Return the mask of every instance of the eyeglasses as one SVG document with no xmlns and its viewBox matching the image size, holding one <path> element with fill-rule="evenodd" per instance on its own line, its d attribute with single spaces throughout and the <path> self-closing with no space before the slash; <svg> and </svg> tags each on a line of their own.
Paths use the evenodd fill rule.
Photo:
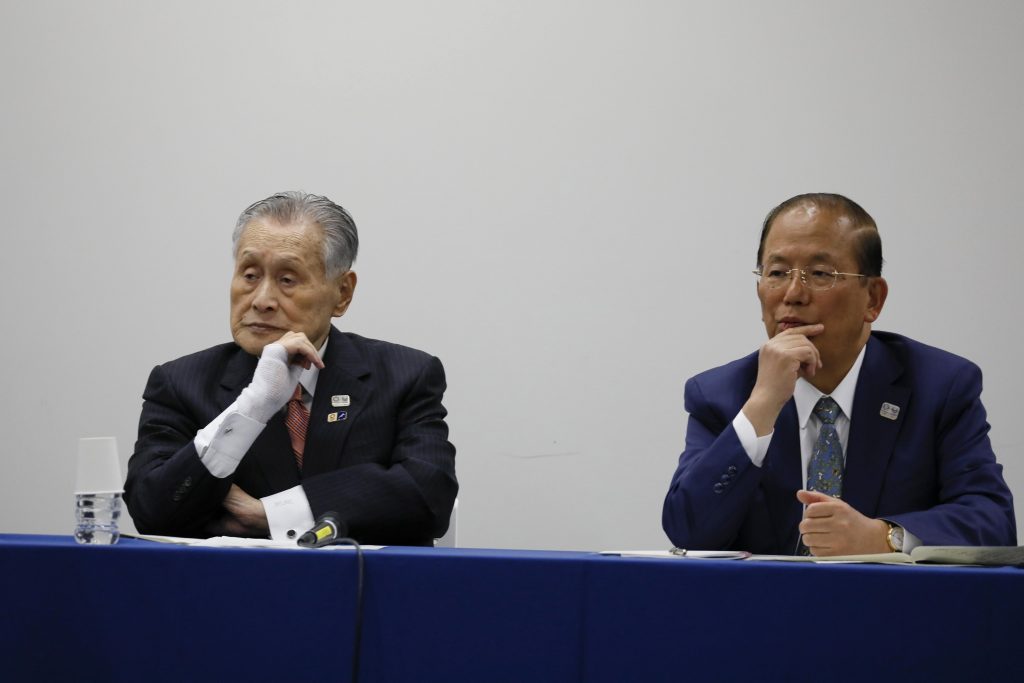
<svg viewBox="0 0 1024 683">
<path fill-rule="evenodd" d="M 832 289 L 835 285 L 840 276 L 864 278 L 869 276 L 862 274 L 837 272 L 834 267 L 821 264 L 816 264 L 805 269 L 793 268 L 786 270 L 776 266 L 766 268 L 762 267 L 752 271 L 758 278 L 758 282 L 770 289 L 774 289 L 788 285 L 792 280 L 793 273 L 798 273 L 803 285 L 813 290 L 820 291 Z"/>
</svg>

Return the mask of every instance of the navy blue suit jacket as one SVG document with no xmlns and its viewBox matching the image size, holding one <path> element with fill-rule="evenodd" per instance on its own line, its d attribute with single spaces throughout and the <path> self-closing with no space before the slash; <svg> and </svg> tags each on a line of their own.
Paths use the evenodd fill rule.
<svg viewBox="0 0 1024 683">
<path fill-rule="evenodd" d="M 242 460 L 234 474 L 222 480 L 210 474 L 199 458 L 192 440 L 198 432 L 229 406 L 251 381 L 258 359 L 229 342 L 153 368 L 146 388 L 134 454 L 129 461 L 125 493 L 126 503 L 139 532 L 198 537 L 208 536 L 207 525 L 222 513 L 221 503 L 233 482 L 257 499 L 302 484 L 315 517 L 334 509 L 349 526 L 349 535 L 363 543 L 425 545 L 445 532 L 458 488 L 454 464 L 455 449 L 449 442 L 442 397 L 447 384 L 440 360 L 420 351 L 339 331 L 332 327 L 312 404 L 301 473 L 295 463 L 282 412 L 272 418 Z M 351 405 L 341 408 L 331 406 L 331 395 L 349 395 Z M 327 414 L 343 410 L 346 418 L 328 423 Z"/>
<path fill-rule="evenodd" d="M 981 402 L 982 376 L 978 366 L 960 357 L 895 334 L 874 331 L 870 337 L 856 387 L 847 448 L 842 498 L 862 514 L 898 523 L 928 545 L 1016 545 L 1016 529 L 1011 495 L 991 447 L 985 410 Z M 762 554 L 794 554 L 803 510 L 794 493 L 803 486 L 797 412 L 792 398 L 780 413 L 762 468 L 752 465 L 731 424 L 756 384 L 757 353 L 690 378 L 685 387 L 685 407 L 689 415 L 686 443 L 664 504 L 662 526 L 675 546 L 696 549 L 740 549 Z M 879 413 L 884 402 L 900 407 L 894 421 Z"/>
</svg>

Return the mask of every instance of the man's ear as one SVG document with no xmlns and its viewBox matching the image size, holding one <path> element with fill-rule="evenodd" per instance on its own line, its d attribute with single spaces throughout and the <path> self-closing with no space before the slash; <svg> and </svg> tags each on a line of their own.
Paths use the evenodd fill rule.
<svg viewBox="0 0 1024 683">
<path fill-rule="evenodd" d="M 873 323 L 880 315 L 888 294 L 888 286 L 886 280 L 880 277 L 871 277 L 867 285 L 868 291 L 868 303 L 865 313 L 864 320 L 869 323 Z"/>
<path fill-rule="evenodd" d="M 346 312 L 352 300 L 357 282 L 357 277 L 354 271 L 348 270 L 337 277 L 335 283 L 338 288 L 339 297 L 336 305 L 332 313 L 333 317 L 340 317 Z"/>
</svg>

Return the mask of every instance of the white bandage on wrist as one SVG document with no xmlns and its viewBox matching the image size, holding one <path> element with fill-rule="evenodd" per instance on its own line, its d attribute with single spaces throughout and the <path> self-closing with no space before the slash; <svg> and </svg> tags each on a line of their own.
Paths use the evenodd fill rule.
<svg viewBox="0 0 1024 683">
<path fill-rule="evenodd" d="M 250 384 L 240 394 L 236 403 L 239 413 L 265 424 L 283 407 L 292 396 L 299 377 L 303 370 L 302 366 L 297 364 L 289 365 L 287 352 L 281 344 L 273 343 L 264 348 Z"/>
</svg>

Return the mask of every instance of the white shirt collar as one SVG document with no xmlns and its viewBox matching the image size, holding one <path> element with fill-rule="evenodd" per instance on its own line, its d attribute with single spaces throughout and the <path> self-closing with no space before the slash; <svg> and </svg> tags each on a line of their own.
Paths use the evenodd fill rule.
<svg viewBox="0 0 1024 683">
<path fill-rule="evenodd" d="M 311 364 L 309 368 L 304 370 L 299 377 L 299 383 L 303 388 L 308 396 L 313 396 L 315 392 L 319 370 L 315 365 Z M 322 361 L 325 354 L 329 339 L 329 334 L 317 352 Z"/>
<path fill-rule="evenodd" d="M 849 371 L 837 387 L 830 395 L 837 403 L 846 419 L 850 419 L 856 387 L 867 346 L 865 343 Z M 794 399 L 798 414 L 798 424 L 801 429 L 805 429 L 819 399 L 825 395 L 804 378 L 799 377 L 794 390 Z"/>
</svg>

